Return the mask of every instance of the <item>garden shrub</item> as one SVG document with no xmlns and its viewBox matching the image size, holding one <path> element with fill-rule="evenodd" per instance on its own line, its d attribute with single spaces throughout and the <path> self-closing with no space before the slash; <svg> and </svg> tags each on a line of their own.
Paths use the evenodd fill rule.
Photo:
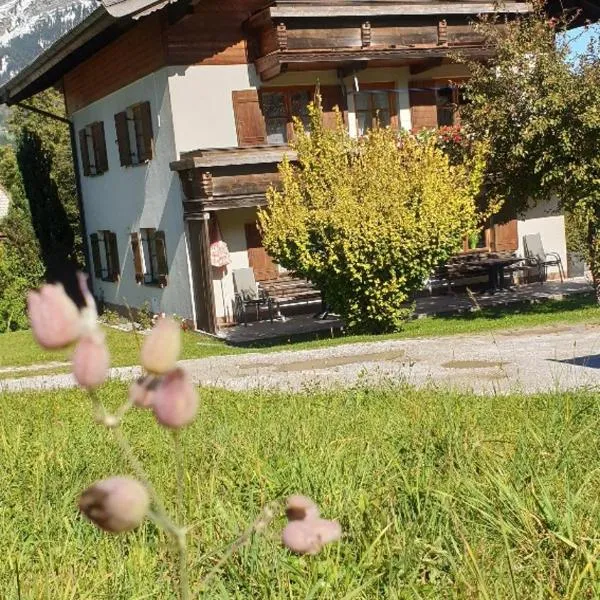
<svg viewBox="0 0 600 600">
<path fill-rule="evenodd" d="M 420 137 L 379 127 L 360 139 L 350 138 L 339 116 L 337 129 L 326 129 L 322 123 L 322 113 L 317 101 L 310 109 L 310 135 L 298 127 L 293 145 L 298 154 L 297 162 L 284 161 L 280 167 L 282 188 L 268 190 L 268 207 L 258 213 L 265 247 L 282 266 L 312 281 L 322 292 L 330 308 L 340 314 L 350 329 L 378 333 L 398 330 L 411 312 L 410 299 L 422 286 L 434 268 L 460 249 L 464 236 L 475 230 L 480 219 L 476 205 L 484 168 L 483 152 L 479 147 L 467 164 L 453 164 L 439 147 L 435 136 Z"/>
</svg>

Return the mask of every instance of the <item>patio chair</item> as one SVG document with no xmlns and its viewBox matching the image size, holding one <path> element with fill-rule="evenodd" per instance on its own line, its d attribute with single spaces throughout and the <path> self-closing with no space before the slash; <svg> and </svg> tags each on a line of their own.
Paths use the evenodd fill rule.
<svg viewBox="0 0 600 600">
<path fill-rule="evenodd" d="M 523 239 L 524 243 L 525 256 L 528 262 L 538 267 L 541 281 L 547 281 L 548 267 L 553 266 L 557 266 L 562 283 L 565 278 L 565 273 L 560 255 L 555 252 L 545 252 L 541 239 L 541 235 L 538 233 L 525 235 Z"/>
<path fill-rule="evenodd" d="M 235 317 L 238 322 L 243 322 L 246 327 L 248 321 L 247 312 L 248 307 L 255 307 L 257 321 L 259 318 L 259 312 L 261 307 L 266 307 L 268 311 L 271 322 L 273 322 L 273 316 L 272 303 L 269 297 L 256 281 L 253 268 L 243 268 L 232 271 L 235 292 L 234 309 Z"/>
</svg>

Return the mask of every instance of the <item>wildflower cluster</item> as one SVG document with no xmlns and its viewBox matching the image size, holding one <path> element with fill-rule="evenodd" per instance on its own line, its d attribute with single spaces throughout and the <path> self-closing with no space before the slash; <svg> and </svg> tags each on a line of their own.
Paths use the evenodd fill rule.
<svg viewBox="0 0 600 600">
<path fill-rule="evenodd" d="M 28 311 L 33 334 L 38 343 L 45 349 L 60 349 L 75 344 L 72 362 L 73 374 L 78 384 L 90 394 L 97 422 L 111 430 L 135 473 L 135 477 L 113 476 L 93 484 L 81 494 L 78 505 L 81 513 L 103 531 L 116 534 L 134 530 L 149 516 L 173 538 L 179 553 L 179 589 L 182 600 L 190 598 L 187 568 L 186 528 L 171 519 L 120 428 L 126 413 L 134 408 L 152 411 L 158 424 L 172 432 L 177 460 L 178 506 L 182 506 L 184 478 L 180 430 L 193 423 L 199 408 L 198 391 L 189 374 L 177 365 L 181 350 L 181 324 L 171 319 L 159 318 L 141 346 L 140 361 L 145 374 L 130 385 L 128 398 L 114 415 L 107 412 L 96 391 L 108 379 L 110 359 L 104 332 L 99 325 L 95 301 L 88 288 L 86 277 L 80 273 L 79 284 L 84 300 L 83 309 L 79 309 L 60 284 L 45 285 L 38 291 L 31 291 L 28 296 Z M 285 547 L 297 554 L 317 554 L 324 545 L 341 538 L 341 528 L 338 522 L 321 519 L 316 503 L 302 496 L 292 496 L 287 503 L 288 524 L 283 533 L 282 540 Z M 265 509 L 248 531 L 235 541 L 218 564 L 222 564 L 254 534 L 263 532 L 275 517 L 271 507 Z M 217 570 L 213 569 L 204 579 L 203 586 Z"/>
</svg>

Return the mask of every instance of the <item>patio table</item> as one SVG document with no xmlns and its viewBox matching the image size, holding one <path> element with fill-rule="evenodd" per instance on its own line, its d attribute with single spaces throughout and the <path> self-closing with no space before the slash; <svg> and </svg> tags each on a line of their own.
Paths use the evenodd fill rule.
<svg viewBox="0 0 600 600">
<path fill-rule="evenodd" d="M 450 268 L 455 267 L 463 268 L 469 270 L 479 270 L 487 272 L 489 280 L 488 285 L 488 291 L 492 294 L 505 289 L 505 268 L 522 261 L 523 259 L 514 255 L 473 255 L 472 257 L 466 256 L 461 256 L 459 262 L 453 262 L 448 265 Z"/>
</svg>

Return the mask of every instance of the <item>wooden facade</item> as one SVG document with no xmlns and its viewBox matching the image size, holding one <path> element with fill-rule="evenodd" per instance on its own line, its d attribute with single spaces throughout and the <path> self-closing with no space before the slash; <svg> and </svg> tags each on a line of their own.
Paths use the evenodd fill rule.
<svg viewBox="0 0 600 600">
<path fill-rule="evenodd" d="M 185 198 L 184 203 L 185 214 L 206 211 L 215 211 L 264 205 L 266 201 L 265 192 L 272 185 L 277 186 L 280 180 L 278 166 L 285 156 L 293 160 L 297 157 L 289 147 L 273 146 L 258 146 L 239 149 L 224 149 L 201 151 L 186 154 L 178 161 L 172 163 L 171 168 L 179 173 Z"/>
<path fill-rule="evenodd" d="M 250 56 L 263 80 L 268 80 L 287 70 L 319 69 L 344 66 L 397 66 L 417 64 L 427 61 L 446 58 L 459 51 L 463 54 L 472 57 L 489 57 L 489 49 L 484 46 L 481 36 L 469 25 L 475 15 L 497 11 L 508 14 L 528 12 L 531 8 L 527 2 L 510 2 L 497 6 L 479 2 L 428 2 L 414 3 L 390 2 L 306 2 L 280 0 L 251 16 L 246 25 L 250 38 Z"/>
</svg>

